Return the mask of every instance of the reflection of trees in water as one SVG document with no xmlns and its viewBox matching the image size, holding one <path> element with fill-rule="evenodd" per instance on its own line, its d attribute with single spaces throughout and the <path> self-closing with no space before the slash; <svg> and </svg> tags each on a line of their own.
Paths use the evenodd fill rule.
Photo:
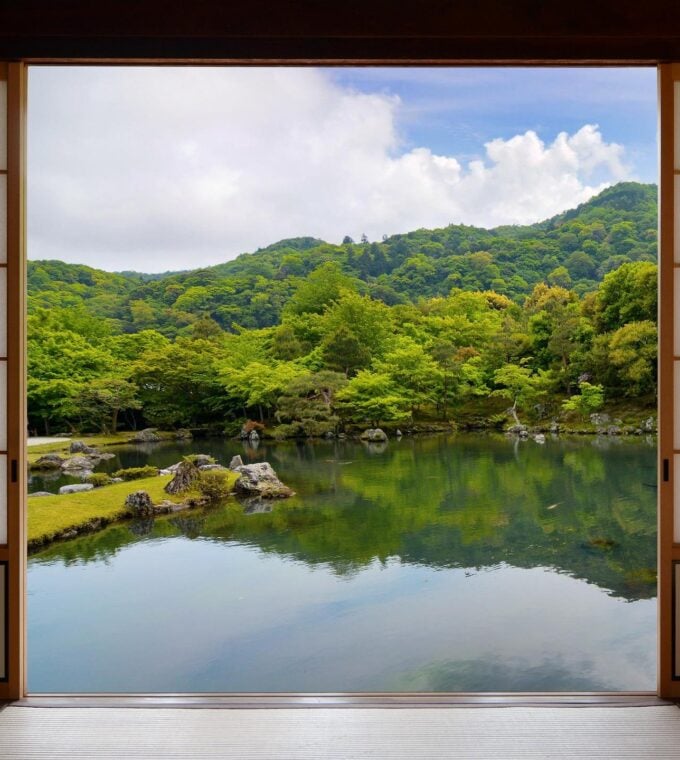
<svg viewBox="0 0 680 760">
<path fill-rule="evenodd" d="M 375 561 L 396 557 L 402 561 L 434 567 L 485 567 L 503 562 L 519 567 L 548 566 L 595 584 L 629 600 L 655 596 L 656 545 L 655 448 L 642 441 L 620 441 L 604 450 L 596 439 L 549 441 L 544 445 L 492 436 L 436 436 L 390 441 L 383 451 L 366 454 L 363 446 L 344 441 L 275 445 L 264 443 L 260 453 L 300 495 L 273 505 L 272 511 L 249 514 L 236 502 L 194 514 L 186 525 L 177 519 L 157 518 L 151 535 L 202 535 L 213 540 L 237 540 L 266 551 L 311 564 L 329 564 L 337 574 L 348 575 Z M 137 539 L 127 526 L 116 525 L 100 533 L 60 544 L 37 555 L 34 561 L 98 559 Z"/>
<path fill-rule="evenodd" d="M 593 661 L 566 662 L 553 658 L 547 658 L 542 661 L 513 658 L 501 661 L 498 657 L 489 656 L 478 659 L 439 661 L 414 671 L 400 674 L 391 688 L 400 691 L 464 692 L 486 691 L 492 683 L 494 691 L 502 692 L 561 691 L 618 691 L 617 686 L 596 680 Z"/>
</svg>

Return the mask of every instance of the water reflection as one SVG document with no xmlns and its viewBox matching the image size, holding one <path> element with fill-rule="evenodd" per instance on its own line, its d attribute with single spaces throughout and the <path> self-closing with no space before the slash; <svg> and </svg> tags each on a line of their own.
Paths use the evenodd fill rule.
<svg viewBox="0 0 680 760">
<path fill-rule="evenodd" d="M 604 447 L 598 440 L 547 440 L 544 445 L 492 437 L 438 437 L 391 441 L 380 451 L 342 440 L 312 444 L 267 444 L 242 452 L 254 461 L 268 460 L 298 495 L 282 503 L 245 506 L 233 500 L 200 512 L 111 526 L 104 531 L 50 547 L 30 559 L 31 690 L 90 690 L 515 690 L 642 689 L 654 687 L 655 613 L 655 450 L 652 442 L 622 441 Z M 107 642 L 106 666 L 93 657 L 90 670 L 59 682 L 39 632 L 67 658 L 77 658 L 85 629 L 91 651 Z M 196 441 L 186 444 L 156 445 L 143 461 L 165 466 L 189 451 L 204 452 L 228 462 L 241 444 L 222 441 Z M 171 658 L 171 671 L 157 660 L 153 609 L 163 622 L 163 649 Z M 129 653 L 120 630 L 131 628 L 148 665 Z M 137 596 L 140 581 L 153 587 L 153 603 Z M 191 619 L 191 647 L 186 650 L 184 623 Z M 130 466 L 122 450 L 115 466 Z"/>
</svg>

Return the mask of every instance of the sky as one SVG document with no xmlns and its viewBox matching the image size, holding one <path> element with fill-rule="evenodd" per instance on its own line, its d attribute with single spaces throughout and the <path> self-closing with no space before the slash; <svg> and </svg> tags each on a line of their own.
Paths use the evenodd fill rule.
<svg viewBox="0 0 680 760">
<path fill-rule="evenodd" d="M 486 227 L 537 222 L 580 204 L 609 185 L 622 180 L 657 182 L 657 119 L 656 70 L 649 68 L 270 68 L 32 67 L 28 74 L 28 258 L 55 259 L 114 271 L 131 270 L 150 272 L 187 269 L 220 263 L 288 237 L 313 236 L 338 244 L 345 235 L 379 241 L 385 235 L 461 223 Z"/>
</svg>

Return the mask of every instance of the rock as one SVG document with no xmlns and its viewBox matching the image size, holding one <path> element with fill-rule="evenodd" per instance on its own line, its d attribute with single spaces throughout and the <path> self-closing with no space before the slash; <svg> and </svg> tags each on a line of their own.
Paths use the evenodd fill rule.
<svg viewBox="0 0 680 760">
<path fill-rule="evenodd" d="M 559 424 L 555 421 L 552 421 L 549 428 L 549 432 L 555 434 L 555 433 L 559 433 L 560 428 Z"/>
<path fill-rule="evenodd" d="M 536 443 L 543 444 L 544 444 L 546 440 L 544 434 L 540 433 L 533 435 L 533 439 Z"/>
<path fill-rule="evenodd" d="M 69 448 L 69 452 L 73 454 L 79 454 L 77 453 L 88 454 L 96 454 L 96 449 L 92 447 L 88 446 L 82 441 L 71 441 Z"/>
<path fill-rule="evenodd" d="M 642 431 L 647 432 L 655 432 L 657 427 L 656 420 L 655 418 L 651 416 L 645 420 L 641 423 L 641 427 Z"/>
<path fill-rule="evenodd" d="M 326 439 L 334 439 L 335 437 L 335 433 L 332 431 L 326 431 L 323 436 Z"/>
<path fill-rule="evenodd" d="M 248 441 L 251 442 L 259 442 L 260 438 L 260 437 L 256 430 L 251 430 L 248 435 Z"/>
<path fill-rule="evenodd" d="M 400 429 L 397 429 L 395 432 L 396 437 L 402 437 L 403 435 Z"/>
<path fill-rule="evenodd" d="M 612 425 L 607 428 L 606 433 L 608 435 L 612 436 L 616 436 L 620 435 L 622 431 L 620 427 L 615 425 Z"/>
<path fill-rule="evenodd" d="M 161 476 L 165 476 L 175 474 L 173 473 L 175 472 L 168 468 L 166 469 L 160 469 L 159 471 L 159 475 Z"/>
<path fill-rule="evenodd" d="M 156 429 L 152 428 L 148 428 L 136 432 L 132 439 L 133 442 L 156 442 L 161 440 L 160 436 L 156 434 Z"/>
<path fill-rule="evenodd" d="M 44 491 L 40 491 L 28 494 L 29 497 L 38 497 L 49 496 L 56 495 L 52 493 Z"/>
<path fill-rule="evenodd" d="M 276 473 L 268 462 L 263 462 L 254 464 L 240 466 L 235 469 L 241 474 L 235 485 L 235 490 L 239 493 L 251 495 L 257 495 L 263 498 L 285 498 L 291 496 L 294 492 L 280 481 Z"/>
<path fill-rule="evenodd" d="M 193 435 L 190 430 L 184 429 L 180 429 L 174 432 L 174 438 L 178 440 L 185 440 L 192 439 Z"/>
<path fill-rule="evenodd" d="M 57 454 L 52 453 L 48 453 L 39 458 L 31 467 L 31 469 L 51 470 L 56 469 L 60 469 L 64 460 L 62 457 Z"/>
<path fill-rule="evenodd" d="M 369 429 L 363 432 L 360 436 L 361 440 L 367 440 L 373 442 L 385 442 L 389 439 L 382 429 L 378 428 L 374 429 Z"/>
<path fill-rule="evenodd" d="M 172 480 L 166 485 L 164 490 L 170 494 L 180 494 L 185 492 L 190 489 L 194 482 L 198 479 L 199 473 L 199 469 L 192 462 L 186 461 L 181 461 Z"/>
<path fill-rule="evenodd" d="M 590 415 L 590 420 L 593 425 L 598 426 L 602 426 L 608 424 L 610 420 L 610 416 L 605 413 L 594 413 Z"/>
<path fill-rule="evenodd" d="M 89 483 L 83 483 L 79 484 L 75 484 L 67 485 L 60 487 L 58 493 L 61 494 L 70 494 L 74 493 L 90 491 L 94 488 L 93 484 Z"/>
<path fill-rule="evenodd" d="M 123 478 L 117 477 L 115 477 L 111 479 L 111 483 L 117 483 L 124 482 Z"/>
<path fill-rule="evenodd" d="M 95 463 L 91 458 L 83 456 L 75 456 L 64 461 L 60 467 L 64 470 L 92 470 Z"/>
<path fill-rule="evenodd" d="M 528 437 L 528 430 L 526 426 L 522 424 L 515 424 L 507 428 L 506 433 L 513 435 L 517 435 L 524 438 Z"/>
<path fill-rule="evenodd" d="M 239 467 L 243 467 L 243 462 L 240 455 L 236 455 L 232 457 L 229 466 L 229 470 L 235 470 Z"/>
<path fill-rule="evenodd" d="M 272 504 L 265 502 L 261 497 L 256 497 L 254 498 L 248 499 L 243 502 L 243 512 L 247 515 L 253 514 L 268 513 L 272 512 Z"/>
<path fill-rule="evenodd" d="M 108 452 L 103 452 L 105 453 L 97 453 L 96 455 L 99 460 L 109 460 L 115 458 L 116 455 L 112 453 Z"/>
<path fill-rule="evenodd" d="M 337 437 L 341 440 L 345 440 L 347 437 L 348 436 L 344 433 L 339 433 Z"/>
<path fill-rule="evenodd" d="M 134 516 L 146 517 L 153 515 L 155 510 L 150 496 L 146 491 L 141 490 L 130 493 L 125 500 L 125 505 Z"/>
<path fill-rule="evenodd" d="M 199 465 L 199 470 L 204 471 L 225 470 L 226 468 L 219 464 L 215 463 L 209 463 L 207 464 Z"/>
<path fill-rule="evenodd" d="M 202 454 L 197 454 L 192 457 L 192 461 L 195 466 L 200 467 L 206 465 L 213 464 L 214 462 L 213 458 L 208 455 Z"/>
</svg>

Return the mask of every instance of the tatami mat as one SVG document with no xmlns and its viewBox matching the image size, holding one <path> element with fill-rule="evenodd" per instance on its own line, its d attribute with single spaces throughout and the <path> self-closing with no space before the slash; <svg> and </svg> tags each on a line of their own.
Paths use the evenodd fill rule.
<svg viewBox="0 0 680 760">
<path fill-rule="evenodd" d="M 515 760 L 532 760 L 536 758 L 633 759 L 680 759 L 680 710 L 674 706 L 648 707 L 527 708 L 337 709 L 215 710 L 191 709 L 49 708 L 9 707 L 0 713 L 0 756 L 4 760 L 79 758 L 166 760 L 204 758 L 300 760 L 358 760 L 380 758 L 395 760 Z"/>
</svg>

